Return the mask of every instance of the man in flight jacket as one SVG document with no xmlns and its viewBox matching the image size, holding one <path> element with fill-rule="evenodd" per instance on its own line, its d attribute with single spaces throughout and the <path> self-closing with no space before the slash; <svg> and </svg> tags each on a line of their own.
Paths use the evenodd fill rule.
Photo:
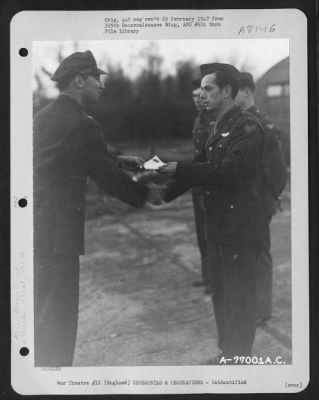
<svg viewBox="0 0 319 400">
<path fill-rule="evenodd" d="M 209 244 L 208 248 L 213 250 L 209 253 L 212 276 L 213 303 L 218 335 L 218 343 L 221 353 L 214 358 L 213 363 L 235 363 L 235 356 L 251 356 L 256 326 L 256 305 L 255 270 L 258 251 L 262 237 L 263 224 L 261 220 L 260 202 L 256 193 L 256 179 L 260 175 L 263 138 L 263 132 L 257 121 L 250 115 L 241 110 L 234 102 L 238 90 L 239 70 L 228 64 L 214 63 L 202 65 L 201 97 L 207 109 L 217 111 L 217 120 L 203 152 L 191 162 L 170 162 L 161 168 L 162 173 L 175 178 L 175 182 L 166 192 L 165 200 L 169 202 L 193 186 L 207 187 L 206 198 L 207 231 Z"/>
<path fill-rule="evenodd" d="M 272 173 L 267 176 L 263 173 L 259 178 L 257 188 L 257 192 L 262 204 L 262 212 L 264 216 L 264 236 L 261 247 L 256 270 L 257 320 L 257 325 L 263 325 L 272 317 L 272 293 L 273 265 L 271 253 L 271 237 L 270 224 L 273 216 L 278 210 L 278 203 L 282 191 L 287 181 L 287 168 L 282 148 L 279 130 L 269 118 L 260 112 L 255 103 L 255 83 L 252 74 L 245 72 L 240 72 L 239 89 L 235 101 L 242 109 L 251 114 L 257 119 L 263 128 L 265 136 L 264 148 L 268 155 L 268 160 L 263 160 L 265 165 L 271 165 Z"/>
</svg>

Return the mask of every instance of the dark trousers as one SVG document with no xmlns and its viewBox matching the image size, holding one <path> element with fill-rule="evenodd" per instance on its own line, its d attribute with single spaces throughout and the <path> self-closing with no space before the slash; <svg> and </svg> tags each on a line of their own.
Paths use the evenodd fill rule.
<svg viewBox="0 0 319 400">
<path fill-rule="evenodd" d="M 208 285 L 210 284 L 210 273 L 208 261 L 207 239 L 206 226 L 206 216 L 204 202 L 204 193 L 195 189 L 192 193 L 192 195 L 194 210 L 195 223 L 197 238 L 201 259 L 201 267 L 202 279 L 205 284 Z"/>
<path fill-rule="evenodd" d="M 64 256 L 35 256 L 34 275 L 34 334 L 35 366 L 48 367 L 57 367 L 72 366 L 76 337 L 78 317 L 79 287 L 79 256 Z"/>
<path fill-rule="evenodd" d="M 269 319 L 272 314 L 272 278 L 273 272 L 272 263 L 272 259 L 270 251 L 270 245 L 271 241 L 270 234 L 270 225 L 271 217 L 265 222 L 264 231 L 264 235 L 261 248 L 258 257 L 256 272 L 256 283 L 257 305 L 257 319 Z"/>
<path fill-rule="evenodd" d="M 256 324 L 256 286 L 255 273 L 258 251 L 258 247 L 254 245 L 228 245 L 211 243 L 209 247 L 210 263 L 213 266 L 212 271 L 212 286 L 213 296 L 212 296 L 214 311 L 218 334 L 218 344 L 223 353 L 226 357 L 243 356 L 250 356 L 255 336 Z"/>
</svg>

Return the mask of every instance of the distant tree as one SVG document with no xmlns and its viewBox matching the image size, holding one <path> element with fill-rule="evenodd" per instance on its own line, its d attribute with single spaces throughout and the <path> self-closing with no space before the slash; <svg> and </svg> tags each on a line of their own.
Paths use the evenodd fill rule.
<svg viewBox="0 0 319 400">
<path fill-rule="evenodd" d="M 176 83 L 177 97 L 181 100 L 186 100 L 191 101 L 190 95 L 192 91 L 192 81 L 196 73 L 197 67 L 191 59 L 187 61 L 181 61 L 176 64 Z M 199 70 L 198 73 L 199 76 Z"/>
<path fill-rule="evenodd" d="M 120 67 L 115 68 L 109 65 L 108 70 L 108 76 L 104 80 L 104 88 L 101 95 L 101 102 L 111 106 L 118 102 L 123 101 L 130 102 L 133 97 L 133 86 L 131 81 L 124 73 L 123 69 Z"/>
<path fill-rule="evenodd" d="M 135 121 L 140 125 L 149 144 L 150 157 L 156 153 L 156 141 L 161 138 L 161 131 L 163 119 L 164 118 L 163 111 L 164 102 L 163 101 L 161 79 L 161 68 L 163 61 L 163 57 L 159 55 L 159 50 L 158 45 L 154 42 L 150 42 L 149 46 L 143 49 L 142 50 L 139 55 L 145 61 L 145 66 L 142 72 L 135 82 L 136 95 L 135 99 L 144 112 L 138 113 L 141 117 L 139 121 Z"/>
</svg>

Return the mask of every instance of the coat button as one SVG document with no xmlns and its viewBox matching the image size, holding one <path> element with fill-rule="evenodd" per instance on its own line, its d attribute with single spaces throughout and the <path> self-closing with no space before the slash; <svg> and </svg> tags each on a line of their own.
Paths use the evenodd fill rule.
<svg viewBox="0 0 319 400">
<path fill-rule="evenodd" d="M 234 207 L 233 203 L 232 205 L 231 203 L 230 208 L 233 209 Z"/>
<path fill-rule="evenodd" d="M 212 151 L 212 146 L 210 146 L 209 149 L 209 151 Z"/>
</svg>

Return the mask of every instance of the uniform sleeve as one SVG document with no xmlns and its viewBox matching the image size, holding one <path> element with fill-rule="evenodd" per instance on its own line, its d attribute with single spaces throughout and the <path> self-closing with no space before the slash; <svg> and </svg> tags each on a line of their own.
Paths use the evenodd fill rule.
<svg viewBox="0 0 319 400">
<path fill-rule="evenodd" d="M 191 186 L 188 185 L 188 183 L 181 183 L 176 180 L 175 180 L 170 184 L 169 184 L 165 192 L 164 199 L 165 202 L 169 202 L 175 199 L 185 193 Z"/>
<path fill-rule="evenodd" d="M 165 202 L 169 202 L 175 199 L 183 194 L 190 189 L 193 185 L 187 180 L 182 181 L 177 179 L 174 179 L 168 186 L 164 196 L 164 200 Z M 205 149 L 203 149 L 201 153 L 197 155 L 196 155 L 191 164 L 203 162 L 206 158 L 205 153 Z"/>
<path fill-rule="evenodd" d="M 258 124 L 253 121 L 249 121 L 244 124 L 234 138 L 231 143 L 227 146 L 225 155 L 222 159 L 219 164 L 206 163 L 201 162 L 193 163 L 182 162 L 178 163 L 176 173 L 176 181 L 182 184 L 188 183 L 189 186 L 233 186 L 238 184 L 242 180 L 248 179 L 257 176 L 260 171 L 260 165 L 262 150 L 263 138 L 263 134 Z"/>
<path fill-rule="evenodd" d="M 135 207 L 141 207 L 144 205 L 148 191 L 147 187 L 135 182 L 124 172 L 118 167 L 117 159 L 115 155 L 108 152 L 107 147 L 103 139 L 99 126 L 94 123 L 89 122 L 89 129 L 84 129 L 83 133 L 87 136 L 85 141 L 86 147 L 85 151 L 87 156 L 88 167 L 89 169 L 88 173 L 106 193 L 119 199 Z"/>
</svg>

